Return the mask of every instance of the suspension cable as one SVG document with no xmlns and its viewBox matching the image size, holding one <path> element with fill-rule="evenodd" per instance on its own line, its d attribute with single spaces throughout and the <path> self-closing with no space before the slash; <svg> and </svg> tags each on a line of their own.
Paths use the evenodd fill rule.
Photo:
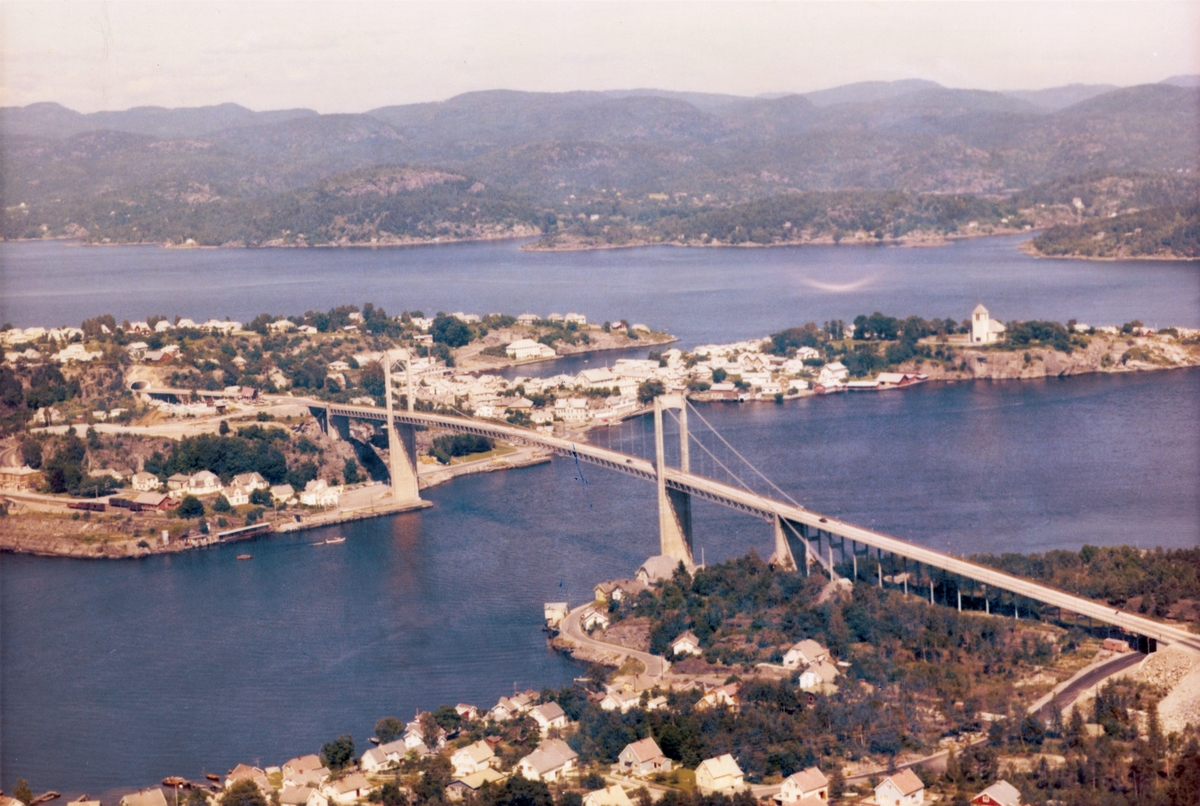
<svg viewBox="0 0 1200 806">
<path fill-rule="evenodd" d="M 798 507 L 803 508 L 801 504 L 760 471 L 734 448 L 700 413 L 697 409 L 688 402 L 685 397 L 684 403 L 692 411 L 727 448 L 770 486 L 774 490 Z"/>
</svg>

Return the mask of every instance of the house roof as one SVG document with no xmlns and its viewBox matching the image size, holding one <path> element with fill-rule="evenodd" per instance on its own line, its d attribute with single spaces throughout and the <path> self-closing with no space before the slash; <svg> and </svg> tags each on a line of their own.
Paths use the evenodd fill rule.
<svg viewBox="0 0 1200 806">
<path fill-rule="evenodd" d="M 839 671 L 836 666 L 825 661 L 820 662 L 810 665 L 806 671 L 815 674 L 823 683 L 832 683 L 838 675 Z"/>
<path fill-rule="evenodd" d="M 997 806 L 1020 806 L 1021 794 L 1016 788 L 1005 780 L 999 780 L 972 798 L 972 804 L 997 804 Z"/>
<path fill-rule="evenodd" d="M 495 757 L 495 754 L 491 747 L 481 740 L 460 749 L 454 755 L 465 753 L 471 760 L 477 763 L 481 763 L 486 762 Z"/>
<path fill-rule="evenodd" d="M 505 775 L 491 768 L 487 768 L 475 773 L 455 779 L 450 785 L 460 784 L 473 790 L 477 790 L 486 782 L 496 782 L 505 778 Z"/>
<path fill-rule="evenodd" d="M 631 801 L 623 788 L 616 783 L 606 788 L 586 793 L 583 797 L 583 803 L 587 806 L 633 806 Z"/>
<path fill-rule="evenodd" d="M 731 754 L 724 754 L 718 757 L 707 759 L 701 762 L 696 772 L 703 768 L 714 779 L 726 776 L 735 777 L 740 777 L 744 774 Z"/>
<path fill-rule="evenodd" d="M 366 777 L 359 773 L 355 773 L 337 781 L 332 782 L 328 785 L 340 794 L 351 792 L 358 790 L 370 790 L 372 786 Z"/>
<path fill-rule="evenodd" d="M 559 704 L 555 702 L 550 702 L 539 706 L 533 709 L 534 714 L 540 716 L 548 722 L 560 718 L 565 718 L 565 713 Z"/>
<path fill-rule="evenodd" d="M 924 789 L 924 785 L 920 778 L 910 769 L 906 768 L 884 779 L 880 786 L 885 785 L 889 780 L 899 790 L 902 795 L 909 795 Z"/>
<path fill-rule="evenodd" d="M 647 737 L 627 745 L 625 750 L 632 754 L 639 763 L 642 763 L 662 757 L 664 755 L 653 737 Z"/>
<path fill-rule="evenodd" d="M 828 651 L 813 639 L 803 639 L 791 647 L 789 651 L 794 651 L 800 653 L 809 664 L 813 662 L 822 655 L 828 656 Z"/>
<path fill-rule="evenodd" d="M 522 759 L 540 775 L 552 771 L 561 767 L 578 756 L 562 739 L 547 739 L 534 752 Z"/>
<path fill-rule="evenodd" d="M 693 645 L 698 647 L 700 645 L 700 641 L 696 635 L 692 631 L 688 630 L 672 641 L 671 646 L 674 647 L 682 642 L 687 641 Z"/>
<path fill-rule="evenodd" d="M 988 310 L 981 302 L 973 309 L 972 314 L 988 314 Z"/>
<path fill-rule="evenodd" d="M 809 767 L 790 776 L 784 783 L 791 782 L 793 787 L 804 793 L 814 792 L 824 787 L 828 786 L 829 782 L 825 775 L 816 767 Z"/>
<path fill-rule="evenodd" d="M 656 555 L 647 559 L 638 569 L 639 573 L 645 572 L 651 582 L 670 579 L 679 564 L 679 560 L 665 555 Z"/>
<path fill-rule="evenodd" d="M 167 806 L 167 802 L 161 789 L 156 787 L 124 796 L 120 801 L 127 806 Z"/>
<path fill-rule="evenodd" d="M 300 806 L 307 803 L 309 796 L 313 793 L 314 789 L 306 786 L 298 787 L 285 786 L 279 796 L 279 801 L 282 806 Z"/>
</svg>

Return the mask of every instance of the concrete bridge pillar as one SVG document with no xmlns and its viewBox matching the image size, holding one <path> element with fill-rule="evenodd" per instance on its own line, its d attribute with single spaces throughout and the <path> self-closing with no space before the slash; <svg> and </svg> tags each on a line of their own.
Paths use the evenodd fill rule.
<svg viewBox="0 0 1200 806">
<path fill-rule="evenodd" d="M 385 379 L 385 395 L 387 407 L 387 418 L 385 426 L 388 438 L 389 454 L 389 473 L 391 477 L 391 493 L 393 504 L 412 504 L 420 501 L 416 461 L 415 428 L 410 425 L 396 426 L 393 405 L 393 390 L 391 380 L 390 359 L 385 355 L 384 361 Z"/>
<path fill-rule="evenodd" d="M 789 570 L 796 570 L 797 566 L 789 541 L 786 530 L 793 527 L 791 523 L 787 523 L 777 514 L 774 519 L 774 555 L 776 563 L 782 568 Z M 806 557 L 805 573 L 807 576 L 807 550 Z"/>
<path fill-rule="evenodd" d="M 666 467 L 663 428 L 663 410 L 674 408 L 680 411 L 681 460 L 684 470 L 688 470 L 688 458 L 686 420 L 686 403 L 682 395 L 662 395 L 655 399 L 654 412 L 658 510 L 659 514 L 660 553 L 683 562 L 688 569 L 694 568 L 690 498 L 689 493 L 667 488 L 665 471 Z"/>
</svg>

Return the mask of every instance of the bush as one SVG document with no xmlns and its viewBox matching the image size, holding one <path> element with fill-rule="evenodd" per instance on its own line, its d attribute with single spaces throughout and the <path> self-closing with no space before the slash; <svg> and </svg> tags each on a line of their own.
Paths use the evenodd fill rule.
<svg viewBox="0 0 1200 806">
<path fill-rule="evenodd" d="M 463 456 L 493 450 L 494 442 L 490 438 L 465 434 L 436 437 L 428 454 L 443 464 L 449 464 L 453 457 Z"/>
<path fill-rule="evenodd" d="M 195 518 L 203 516 L 205 509 L 203 504 L 196 496 L 187 495 L 181 501 L 177 509 L 177 514 L 182 518 Z"/>
<path fill-rule="evenodd" d="M 221 513 L 229 512 L 232 508 L 230 503 L 226 497 L 222 494 L 217 497 L 212 506 L 212 511 Z"/>
</svg>

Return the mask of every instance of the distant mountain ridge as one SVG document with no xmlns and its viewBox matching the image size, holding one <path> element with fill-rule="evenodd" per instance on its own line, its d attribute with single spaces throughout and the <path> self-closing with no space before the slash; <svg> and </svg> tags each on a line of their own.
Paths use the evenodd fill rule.
<svg viewBox="0 0 1200 806">
<path fill-rule="evenodd" d="M 549 93 L 496 90 L 467 93 L 439 102 L 382 107 L 357 114 L 323 114 L 304 109 L 256 112 L 234 104 L 184 109 L 141 108 L 84 115 L 52 103 L 0 109 L 5 238 L 87 232 L 92 239 L 183 239 L 202 232 L 206 242 L 273 242 L 287 229 L 337 244 L 391 233 L 397 237 L 466 237 L 480 233 L 580 226 L 580 215 L 622 225 L 633 216 L 659 217 L 659 207 L 687 205 L 687 214 L 788 194 L 841 192 L 984 195 L 996 198 L 1072 176 L 1144 173 L 1195 177 L 1200 171 L 1200 90 L 1178 76 L 1163 83 L 1124 88 L 1090 84 L 1010 92 L 950 89 L 929 81 L 865 82 L 809 93 L 754 97 L 655 90 Z M 406 192 L 405 200 L 350 209 L 322 194 L 327 180 L 364 171 L 417 171 L 452 175 L 487 192 L 469 194 L 460 186 Z M 344 227 L 303 207 L 324 203 L 346 222 L 358 215 L 402 216 L 406 223 L 388 229 L 381 218 Z"/>
</svg>

